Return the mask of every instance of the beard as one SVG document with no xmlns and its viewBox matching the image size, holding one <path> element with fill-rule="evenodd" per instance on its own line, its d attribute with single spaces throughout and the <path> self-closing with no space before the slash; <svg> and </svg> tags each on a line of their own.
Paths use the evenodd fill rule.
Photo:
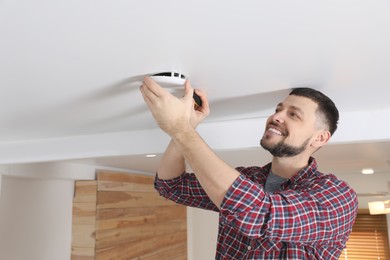
<svg viewBox="0 0 390 260">
<path fill-rule="evenodd" d="M 260 140 L 260 144 L 264 149 L 270 152 L 273 156 L 278 157 L 292 157 L 297 155 L 303 152 L 306 148 L 310 140 L 310 138 L 309 138 L 300 146 L 290 146 L 292 145 L 285 144 L 283 140 L 276 144 L 272 146 L 265 143 L 264 138 Z"/>
</svg>

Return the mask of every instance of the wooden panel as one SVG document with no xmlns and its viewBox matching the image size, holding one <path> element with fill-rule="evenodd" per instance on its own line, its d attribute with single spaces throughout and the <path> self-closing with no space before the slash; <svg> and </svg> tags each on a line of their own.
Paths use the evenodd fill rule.
<svg viewBox="0 0 390 260">
<path fill-rule="evenodd" d="M 162 259 L 167 260 L 183 260 L 187 259 L 187 256 L 186 243 L 181 243 L 174 246 L 165 248 L 161 248 L 161 247 L 151 253 L 145 255 L 141 255 L 135 258 L 131 258 L 134 260 L 142 259 L 143 260 L 153 260 L 157 259 L 162 260 Z"/>
<path fill-rule="evenodd" d="M 91 260 L 95 259 L 95 248 L 96 240 L 95 236 L 96 232 L 96 213 L 97 191 L 97 181 L 75 181 L 75 195 L 73 201 L 73 213 L 72 226 L 72 247 L 71 260 Z"/>
<path fill-rule="evenodd" d="M 95 246 L 95 232 L 96 230 L 95 225 L 73 225 L 72 232 L 72 245 L 76 247 L 83 247 L 94 248 Z"/>
<path fill-rule="evenodd" d="M 123 174 L 123 173 L 99 171 L 97 177 L 98 175 L 98 191 L 122 191 L 145 192 L 155 192 L 153 185 L 154 181 L 154 177 L 131 174 Z"/>
<path fill-rule="evenodd" d="M 75 184 L 75 195 L 73 201 L 74 202 L 92 202 L 96 203 L 97 197 L 97 183 L 94 179 L 90 181 L 76 181 Z"/>
<path fill-rule="evenodd" d="M 96 234 L 96 259 L 160 259 L 187 259 L 187 235 L 186 208 L 176 204 L 162 197 L 153 188 L 154 176 L 144 176 L 102 171 L 97 174 L 98 182 L 98 188 Z"/>
<path fill-rule="evenodd" d="M 181 232 L 186 230 L 186 225 L 185 221 L 174 221 L 162 223 L 157 225 L 153 224 L 140 225 L 128 227 L 112 229 L 106 229 L 98 230 L 96 237 L 96 248 L 99 249 L 125 243 L 133 242 L 139 240 L 149 239 L 156 236 L 173 233 Z"/>
<path fill-rule="evenodd" d="M 98 171 L 97 176 L 97 181 L 76 181 L 73 207 L 72 260 L 88 260 L 97 259 L 101 260 L 116 259 L 153 259 L 166 260 L 176 259 L 180 260 L 187 259 L 187 236 L 186 207 L 178 205 L 162 197 L 153 188 L 154 176 L 145 176 L 107 171 Z"/>
<path fill-rule="evenodd" d="M 73 205 L 73 224 L 81 225 L 85 224 L 86 225 L 94 225 L 96 221 L 96 204 L 94 203 L 86 203 L 74 202 Z"/>
<path fill-rule="evenodd" d="M 72 246 L 71 259 L 74 260 L 94 260 L 95 258 L 95 248 L 91 248 L 79 247 Z"/>
<path fill-rule="evenodd" d="M 143 207 L 168 206 L 175 205 L 175 203 L 161 197 L 155 192 L 128 192 L 106 191 L 99 191 L 98 196 L 97 209 L 116 208 Z"/>
<path fill-rule="evenodd" d="M 97 211 L 97 217 L 96 215 L 97 220 L 114 219 L 126 218 L 140 216 L 144 216 L 153 215 L 161 222 L 169 220 L 174 218 L 178 218 L 182 219 L 186 217 L 186 212 L 185 207 L 175 204 L 171 206 L 157 207 L 145 207 L 135 208 L 101 209 Z"/>
<path fill-rule="evenodd" d="M 186 231 L 165 235 L 157 236 L 143 240 L 139 240 L 132 242 L 119 245 L 114 247 L 110 247 L 102 249 L 98 249 L 96 253 L 96 260 L 117 259 L 142 259 L 148 255 L 153 256 L 157 256 L 158 252 L 159 253 L 174 251 L 170 254 L 176 256 L 185 254 L 185 258 L 180 259 L 186 259 L 187 250 L 186 249 L 187 245 L 186 243 L 187 235 Z M 171 257 L 172 258 L 157 258 L 160 259 L 175 259 Z M 157 259 L 156 257 L 153 259 Z"/>
</svg>

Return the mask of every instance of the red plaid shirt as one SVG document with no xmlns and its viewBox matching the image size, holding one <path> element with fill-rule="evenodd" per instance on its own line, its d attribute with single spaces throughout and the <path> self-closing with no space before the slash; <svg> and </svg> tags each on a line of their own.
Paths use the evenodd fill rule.
<svg viewBox="0 0 390 260">
<path fill-rule="evenodd" d="M 184 205 L 217 211 L 220 213 L 219 222 L 219 229 L 216 259 L 293 259 L 337 259 L 345 246 L 357 213 L 357 198 L 355 193 L 347 184 L 331 174 L 326 175 L 318 171 L 315 159 L 311 157 L 309 166 L 302 170 L 283 184 L 280 191 L 270 193 L 264 191 L 264 185 L 271 168 L 271 164 L 261 167 L 240 167 L 236 168 L 241 174 L 232 185 L 225 196 L 220 210 L 214 205 L 200 185 L 194 174 L 186 173 L 174 179 L 168 180 L 160 180 L 156 174 L 155 188 L 164 197 Z"/>
</svg>

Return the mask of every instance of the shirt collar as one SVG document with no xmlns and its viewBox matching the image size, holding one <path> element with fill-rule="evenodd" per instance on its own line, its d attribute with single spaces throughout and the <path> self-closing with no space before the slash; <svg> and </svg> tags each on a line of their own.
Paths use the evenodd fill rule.
<svg viewBox="0 0 390 260">
<path fill-rule="evenodd" d="M 317 173 L 317 163 L 315 159 L 316 158 L 310 157 L 309 159 L 308 166 L 307 166 L 299 171 L 299 172 L 290 178 L 291 185 L 292 184 L 298 183 L 302 180 L 310 177 Z"/>
<path fill-rule="evenodd" d="M 308 166 L 307 166 L 298 172 L 284 183 L 293 184 L 298 183 L 302 180 L 307 178 L 317 173 L 317 163 L 315 159 L 316 158 L 310 157 L 309 159 Z M 266 165 L 265 164 L 264 168 L 266 171 L 267 177 L 271 169 L 272 163 L 270 163 Z"/>
</svg>

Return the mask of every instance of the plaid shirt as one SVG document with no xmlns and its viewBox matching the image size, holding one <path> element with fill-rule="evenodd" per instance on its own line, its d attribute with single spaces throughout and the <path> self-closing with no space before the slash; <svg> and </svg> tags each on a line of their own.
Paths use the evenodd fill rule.
<svg viewBox="0 0 390 260">
<path fill-rule="evenodd" d="M 357 198 L 355 193 L 347 184 L 331 174 L 326 175 L 318 171 L 315 159 L 311 158 L 308 166 L 281 185 L 280 191 L 270 193 L 264 191 L 264 185 L 271 168 L 271 164 L 261 167 L 240 167 L 236 168 L 241 174 L 232 185 L 225 196 L 220 210 L 214 205 L 200 185 L 194 174 L 185 173 L 179 177 L 169 180 L 160 180 L 156 174 L 155 188 L 162 196 L 181 204 L 220 212 L 219 229 L 216 259 L 295 259 L 337 259 L 345 246 L 357 213 Z"/>
</svg>

